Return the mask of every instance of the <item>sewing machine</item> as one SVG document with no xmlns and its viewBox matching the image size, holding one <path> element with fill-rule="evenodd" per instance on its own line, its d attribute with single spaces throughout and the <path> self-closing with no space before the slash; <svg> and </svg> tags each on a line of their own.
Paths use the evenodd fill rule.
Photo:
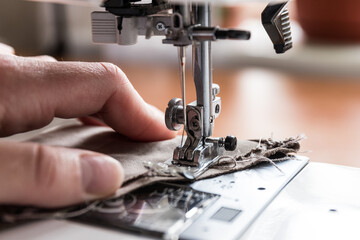
<svg viewBox="0 0 360 240">
<path fill-rule="evenodd" d="M 138 0 L 106 0 L 102 5 L 106 11 L 92 13 L 92 35 L 94 43 L 110 43 L 122 45 L 131 45 L 136 44 L 138 36 L 144 36 L 148 39 L 154 36 L 164 36 L 162 44 L 170 44 L 178 48 L 180 74 L 182 90 L 182 99 L 174 98 L 169 101 L 165 116 L 165 122 L 168 129 L 178 131 L 183 127 L 187 139 L 174 149 L 173 156 L 166 162 L 169 168 L 175 165 L 174 171 L 188 179 L 196 179 L 221 157 L 225 151 L 235 151 L 238 140 L 234 136 L 220 137 L 212 137 L 215 121 L 221 111 L 220 87 L 212 81 L 211 42 L 219 40 L 249 40 L 251 35 L 248 31 L 233 29 L 224 29 L 211 25 L 211 4 L 207 1 L 179 1 L 155 0 L 144 3 Z M 233 239 L 239 237 L 270 202 L 307 163 L 308 159 L 299 157 L 297 161 L 283 162 L 279 164 L 284 174 L 279 174 L 273 166 L 267 165 L 254 169 L 195 182 L 189 185 L 157 184 L 143 188 L 114 200 L 105 202 L 101 209 L 84 215 L 80 220 L 143 233 L 152 236 L 171 239 L 181 238 L 186 239 Z M 263 25 L 273 43 L 276 53 L 284 53 L 292 47 L 289 15 L 286 8 L 287 2 L 269 3 L 261 15 Z M 196 101 L 186 103 L 185 83 L 186 47 L 192 47 L 192 61 L 193 75 L 196 91 Z"/>
<path fill-rule="evenodd" d="M 174 151 L 172 158 L 168 161 L 169 165 L 173 164 L 184 167 L 180 173 L 187 178 L 194 179 L 199 176 L 223 155 L 225 150 L 232 151 L 236 150 L 237 141 L 236 137 L 230 136 L 217 138 L 212 137 L 215 121 L 221 111 L 221 98 L 217 96 L 221 90 L 217 84 L 213 84 L 212 73 L 211 48 L 211 42 L 219 40 L 248 40 L 251 36 L 250 32 L 236 29 L 223 29 L 211 25 L 211 4 L 206 1 L 179 1 L 155 0 L 144 3 L 139 0 L 106 0 L 102 5 L 106 11 L 92 13 L 92 35 L 94 43 L 112 43 L 122 45 L 129 45 L 136 44 L 139 35 L 144 36 L 148 39 L 154 36 L 164 36 L 162 44 L 170 44 L 179 48 L 179 59 L 182 90 L 182 99 L 174 98 L 169 101 L 165 116 L 165 122 L 168 129 L 175 131 L 180 130 L 182 125 L 187 137 Z M 276 53 L 283 53 L 292 47 L 289 15 L 286 7 L 288 1 L 283 2 L 270 3 L 262 13 L 262 22 L 274 45 Z M 185 81 L 185 64 L 186 60 L 185 49 L 188 45 L 192 47 L 192 55 L 193 75 L 196 91 L 196 101 L 186 104 Z"/>
<path fill-rule="evenodd" d="M 235 151 L 237 143 L 236 137 L 230 136 L 217 138 L 212 136 L 215 121 L 221 111 L 220 87 L 212 81 L 211 42 L 219 40 L 249 40 L 251 35 L 248 31 L 232 29 L 222 29 L 211 25 L 211 1 L 180 1 L 158 0 L 149 1 L 129 0 L 106 0 L 102 4 L 106 11 L 97 11 L 92 13 L 92 35 L 94 43 L 110 43 L 122 45 L 136 44 L 138 36 L 149 38 L 153 36 L 164 36 L 162 44 L 171 44 L 179 49 L 179 65 L 182 90 L 182 99 L 174 98 L 169 101 L 165 116 L 166 126 L 171 130 L 177 131 L 183 127 L 187 139 L 174 149 L 172 156 L 166 163 L 169 168 L 176 166 L 177 173 L 188 179 L 194 180 L 202 174 L 223 155 L 225 151 Z M 123 196 L 104 201 L 94 209 L 80 216 L 77 220 L 103 225 L 117 229 L 142 233 L 150 237 L 159 237 L 167 239 L 232 239 L 239 238 L 275 197 L 304 167 L 308 162 L 307 158 L 299 157 L 294 161 L 279 162 L 278 166 L 282 172 L 269 164 L 263 164 L 256 168 L 224 175 L 214 178 L 183 184 L 158 183 L 138 189 Z M 276 53 L 283 53 L 292 47 L 290 25 L 286 2 L 269 3 L 261 15 L 262 23 L 272 42 Z M 186 47 L 192 47 L 192 55 L 193 74 L 196 91 L 196 101 L 186 104 L 185 81 Z"/>
</svg>

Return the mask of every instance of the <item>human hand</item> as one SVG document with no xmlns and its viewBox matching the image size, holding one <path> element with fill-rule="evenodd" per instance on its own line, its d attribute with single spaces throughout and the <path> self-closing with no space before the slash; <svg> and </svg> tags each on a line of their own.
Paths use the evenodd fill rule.
<svg viewBox="0 0 360 240">
<path fill-rule="evenodd" d="M 154 107 L 147 104 L 135 90 L 123 72 L 111 63 L 59 62 L 49 56 L 31 57 L 21 57 L 14 55 L 14 50 L 10 47 L 0 43 L 0 137 L 6 136 L 39 128 L 44 126 L 51 122 L 54 117 L 67 118 L 80 118 L 84 121 L 99 124 L 107 124 L 116 131 L 127 136 L 132 139 L 144 141 L 168 139 L 174 137 L 174 133 L 166 129 L 162 113 Z M 112 158 L 95 152 L 41 145 L 34 143 L 20 143 L 0 140 L 0 204 L 17 204 L 47 207 L 59 207 L 107 196 L 112 194 L 121 186 L 124 176 L 123 170 L 119 162 Z"/>
</svg>

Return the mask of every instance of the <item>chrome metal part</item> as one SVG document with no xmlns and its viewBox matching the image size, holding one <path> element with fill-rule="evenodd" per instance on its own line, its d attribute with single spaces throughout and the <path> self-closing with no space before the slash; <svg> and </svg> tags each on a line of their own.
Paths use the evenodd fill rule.
<svg viewBox="0 0 360 240">
<path fill-rule="evenodd" d="M 206 141 L 212 134 L 215 118 L 220 114 L 221 106 L 221 102 L 220 98 L 215 96 L 220 92 L 220 88 L 217 84 L 212 85 L 211 58 L 211 43 L 204 38 L 200 40 L 199 35 L 197 35 L 198 40 L 192 42 L 193 48 L 193 72 L 196 91 L 197 101 L 191 103 L 186 106 L 185 117 L 185 130 L 187 134 L 187 138 L 184 144 L 175 148 L 173 156 L 173 164 L 184 165 L 194 167 L 183 173 L 187 178 L 194 179 L 204 172 L 211 164 L 217 160 L 218 156 L 222 155 L 224 151 L 224 145 L 219 142 Z M 201 26 L 207 29 L 210 25 L 210 6 L 205 4 L 203 5 L 195 5 L 191 8 L 193 15 L 195 26 Z M 166 122 L 169 122 L 168 113 L 166 116 Z M 184 21 L 179 21 L 179 25 L 182 25 Z M 168 106 L 167 112 L 171 111 Z M 186 7 L 186 11 L 190 9 Z"/>
<path fill-rule="evenodd" d="M 165 113 L 165 123 L 168 129 L 175 131 L 181 130 L 180 129 L 184 123 L 184 116 L 183 103 L 181 99 L 177 98 L 174 98 L 169 101 L 168 106 Z"/>
<path fill-rule="evenodd" d="M 228 136 L 225 138 L 208 138 L 206 139 L 206 143 L 216 143 L 221 147 L 225 148 L 225 150 L 230 151 L 234 151 L 236 149 L 237 143 L 237 138 L 233 136 Z"/>
<path fill-rule="evenodd" d="M 216 35 L 217 27 L 211 27 L 211 13 L 209 4 L 200 4 L 198 5 L 193 5 L 191 9 L 193 14 L 194 28 L 189 29 L 192 33 L 193 61 L 193 72 L 197 101 L 191 103 L 186 106 L 185 117 L 185 130 L 187 134 L 187 138 L 184 144 L 179 146 L 174 150 L 173 159 L 173 164 L 180 165 L 191 166 L 190 170 L 184 171 L 183 175 L 189 179 L 193 179 L 199 176 L 204 172 L 224 153 L 225 149 L 231 151 L 236 147 L 236 138 L 230 143 L 229 141 L 225 142 L 224 138 L 220 138 L 219 141 L 206 141 L 211 136 L 213 131 L 215 118 L 219 116 L 221 109 L 221 98 L 216 96 L 220 93 L 220 87 L 216 84 L 212 84 L 211 44 L 210 40 L 216 40 Z M 183 21 L 179 21 L 179 25 L 183 24 Z M 167 112 L 171 111 L 168 106 Z M 165 122 L 170 122 L 167 118 Z M 170 117 L 167 113 L 166 118 Z"/>
<path fill-rule="evenodd" d="M 197 105 L 203 107 L 203 126 L 202 133 L 203 137 L 208 137 L 212 135 L 213 127 L 214 123 L 210 120 L 211 118 L 211 107 L 212 103 L 211 99 L 212 79 L 212 73 L 211 50 L 211 41 L 194 41 L 193 46 L 193 65 L 195 87 L 196 89 Z M 195 23 L 208 28 L 211 24 L 211 14 L 210 7 L 207 3 L 203 5 L 198 5 L 193 8 L 193 11 L 196 12 L 195 17 Z"/>
<path fill-rule="evenodd" d="M 261 165 L 255 168 L 224 175 L 218 177 L 194 182 L 191 186 L 195 190 L 208 192 L 214 194 L 220 194 L 221 198 L 217 201 L 206 211 L 180 235 L 180 239 L 219 239 L 239 239 L 253 222 L 280 192 L 308 163 L 308 159 L 304 157 L 298 157 L 298 159 L 276 163 L 283 173 L 281 173 L 270 164 Z"/>
<path fill-rule="evenodd" d="M 208 157 L 209 158 L 200 158 L 197 165 L 190 166 L 189 163 L 185 163 L 181 161 L 175 161 L 172 159 L 170 159 L 164 163 L 168 164 L 170 166 L 175 165 L 176 167 L 176 173 L 190 180 L 195 180 L 208 170 L 211 166 L 212 165 L 217 162 L 219 158 L 223 153 L 223 151 L 220 153 L 213 153 L 213 155 Z M 223 149 L 219 147 L 215 148 L 220 150 Z"/>
</svg>

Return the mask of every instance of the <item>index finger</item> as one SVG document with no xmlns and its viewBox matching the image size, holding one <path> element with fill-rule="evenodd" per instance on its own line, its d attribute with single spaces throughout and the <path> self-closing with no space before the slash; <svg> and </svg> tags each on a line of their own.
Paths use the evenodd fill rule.
<svg viewBox="0 0 360 240">
<path fill-rule="evenodd" d="M 7 134 L 29 130 L 29 128 L 37 128 L 45 125 L 55 117 L 68 118 L 81 117 L 96 114 L 106 123 L 116 131 L 136 140 L 160 140 L 174 137 L 174 133 L 169 131 L 164 124 L 163 115 L 159 110 L 148 104 L 142 99 L 123 72 L 115 65 L 107 63 L 61 62 L 53 62 L 41 61 L 13 56 L 13 59 L 5 61 L 8 66 L 2 66 L 0 59 L 0 71 L 7 71 L 7 79 L 1 84 L 6 87 L 0 88 L 0 102 L 5 110 L 5 114 L 0 114 L 0 122 L 1 132 Z"/>
</svg>

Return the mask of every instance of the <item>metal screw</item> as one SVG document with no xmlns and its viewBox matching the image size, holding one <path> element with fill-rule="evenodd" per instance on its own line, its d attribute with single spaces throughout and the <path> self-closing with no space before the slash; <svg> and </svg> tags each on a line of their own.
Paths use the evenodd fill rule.
<svg viewBox="0 0 360 240">
<path fill-rule="evenodd" d="M 214 121 L 214 117 L 212 115 L 210 118 L 210 123 L 213 123 Z"/>
<path fill-rule="evenodd" d="M 156 25 L 156 29 L 159 31 L 164 31 L 165 29 L 165 24 L 162 22 L 158 22 Z"/>
<path fill-rule="evenodd" d="M 193 118 L 190 123 L 191 123 L 192 130 L 196 131 L 197 130 L 198 130 L 200 126 L 199 121 L 195 118 Z"/>
</svg>

